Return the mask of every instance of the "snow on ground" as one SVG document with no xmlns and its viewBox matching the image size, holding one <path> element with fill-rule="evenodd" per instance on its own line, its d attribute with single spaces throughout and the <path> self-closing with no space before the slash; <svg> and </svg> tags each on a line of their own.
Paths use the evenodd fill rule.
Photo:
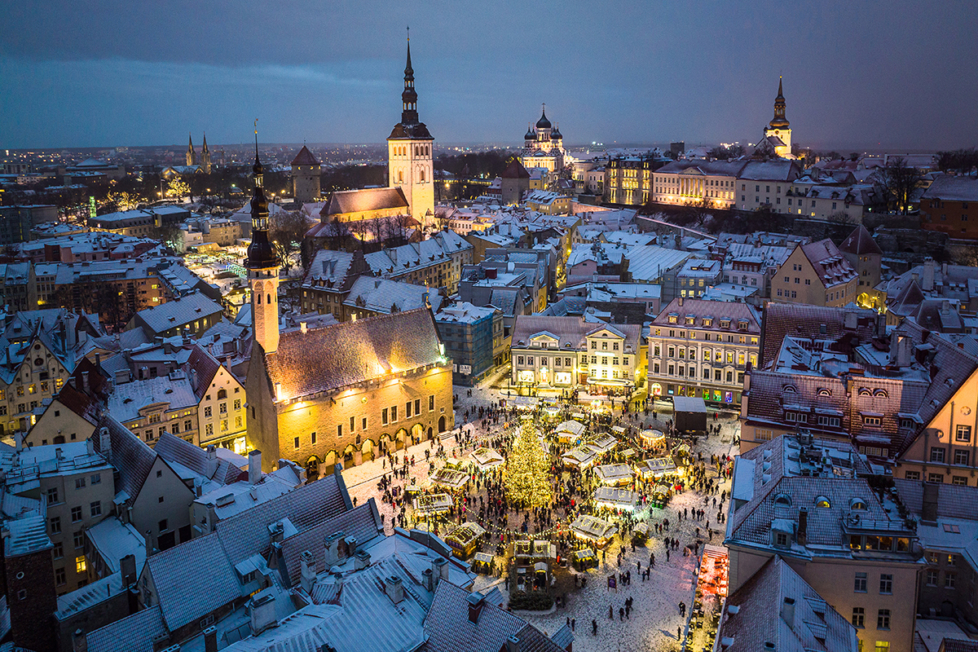
<svg viewBox="0 0 978 652">
<path fill-rule="evenodd" d="M 520 615 L 549 635 L 565 624 L 569 618 L 576 620 L 574 652 L 610 652 L 621 650 L 641 652 L 679 649 L 678 628 L 685 628 L 693 600 L 697 558 L 682 556 L 683 547 L 695 539 L 695 528 L 701 528 L 700 540 L 707 541 L 704 522 L 692 520 L 679 521 L 676 510 L 704 508 L 715 532 L 712 543 L 721 545 L 724 525 L 717 526 L 712 500 L 696 492 L 688 491 L 673 497 L 665 509 L 640 512 L 640 517 L 651 524 L 670 520 L 670 531 L 663 535 L 679 538 L 680 546 L 667 563 L 663 541 L 653 534 L 645 546 L 637 546 L 635 553 L 627 545 L 621 567 L 615 563 L 622 544 L 619 536 L 608 547 L 604 562 L 587 572 L 587 585 L 568 594 L 567 606 L 546 615 Z M 392 505 L 383 502 L 377 484 L 381 476 L 390 470 L 386 462 L 379 459 L 344 471 L 343 476 L 352 496 L 360 503 L 374 496 L 380 512 L 384 515 L 387 532 L 391 532 Z M 707 461 L 712 454 L 735 454 L 734 437 L 740 432 L 736 412 L 721 413 L 720 421 L 714 422 L 711 409 L 710 424 L 721 424 L 721 433 L 701 440 L 693 452 L 701 452 Z M 486 406 L 506 395 L 485 386 L 473 388 L 473 397 L 467 397 L 468 388 L 457 386 L 456 424 L 463 424 L 465 410 L 477 411 L 479 406 Z M 429 442 L 407 448 L 407 455 L 416 457 L 417 462 L 411 469 L 408 481 L 396 481 L 397 485 L 409 484 L 412 477 L 420 484 L 429 476 L 429 465 L 423 461 Z M 620 571 L 632 570 L 631 586 L 619 584 L 617 591 L 607 589 L 607 577 Z M 502 578 L 482 575 L 477 579 L 474 591 L 498 585 L 502 591 L 505 587 Z M 656 565 L 649 581 L 642 583 L 637 564 L 644 570 L 648 566 L 650 552 L 655 553 Z M 629 596 L 635 598 L 630 618 L 620 622 L 618 610 Z M 656 409 L 660 416 L 671 418 L 671 403 L 656 402 Z M 456 438 L 450 437 L 442 441 L 451 460 Z M 687 618 L 680 617 L 678 605 L 681 601 L 687 604 Z M 597 622 L 597 635 L 592 635 L 592 619 Z M 721 491 L 730 489 L 729 481 L 721 484 Z M 614 620 L 608 618 L 609 605 L 613 610 Z M 403 459 L 404 451 L 399 451 L 398 458 Z"/>
</svg>

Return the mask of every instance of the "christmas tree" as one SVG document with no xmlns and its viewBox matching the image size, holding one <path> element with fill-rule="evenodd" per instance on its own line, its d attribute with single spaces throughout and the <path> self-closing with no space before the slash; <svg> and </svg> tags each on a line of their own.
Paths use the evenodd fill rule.
<svg viewBox="0 0 978 652">
<path fill-rule="evenodd" d="M 549 505 L 552 499 L 550 480 L 550 464 L 548 456 L 542 447 L 538 432 L 531 420 L 524 420 L 507 463 L 506 474 L 507 496 L 511 502 L 520 507 L 537 507 Z"/>
</svg>

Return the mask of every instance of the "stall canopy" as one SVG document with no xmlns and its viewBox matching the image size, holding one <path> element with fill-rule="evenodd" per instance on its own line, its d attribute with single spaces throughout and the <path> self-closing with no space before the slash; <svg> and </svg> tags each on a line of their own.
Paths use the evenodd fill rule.
<svg viewBox="0 0 978 652">
<path fill-rule="evenodd" d="M 605 453 L 610 451 L 617 445 L 618 441 L 615 437 L 607 433 L 603 433 L 592 438 L 586 443 L 601 453 Z"/>
<path fill-rule="evenodd" d="M 487 448 L 478 448 L 470 455 L 476 467 L 483 471 L 490 469 L 503 464 L 504 460 L 503 456 L 495 450 Z"/>
<path fill-rule="evenodd" d="M 638 503 L 639 495 L 635 492 L 626 489 L 611 487 L 599 487 L 594 494 L 595 501 L 599 506 L 617 509 L 633 510 Z"/>
<path fill-rule="evenodd" d="M 428 515 L 433 515 L 448 512 L 453 505 L 452 497 L 447 494 L 439 493 L 434 494 L 419 494 L 414 500 L 414 504 L 415 512 L 423 516 Z"/>
<path fill-rule="evenodd" d="M 596 461 L 597 451 L 588 445 L 584 445 L 571 450 L 564 454 L 561 459 L 565 465 L 574 466 L 581 468 L 586 468 Z"/>
<path fill-rule="evenodd" d="M 604 542 L 616 533 L 618 528 L 612 523 L 596 517 L 588 515 L 583 515 L 575 519 L 571 526 L 572 531 L 578 536 L 585 539 L 595 541 Z"/>
<path fill-rule="evenodd" d="M 583 437 L 586 430 L 586 426 L 582 422 L 571 420 L 563 422 L 557 426 L 556 431 L 558 438 L 565 440 L 571 440 L 575 441 Z"/>
<path fill-rule="evenodd" d="M 671 457 L 660 457 L 646 460 L 639 464 L 638 471 L 642 477 L 660 477 L 672 474 L 676 472 L 677 468 Z"/>
<path fill-rule="evenodd" d="M 623 484 L 631 481 L 633 476 L 633 470 L 629 465 L 623 464 L 610 464 L 595 467 L 595 472 L 600 481 L 606 484 Z"/>
<path fill-rule="evenodd" d="M 641 431 L 640 436 L 644 443 L 648 445 L 663 445 L 665 442 L 665 436 L 662 431 L 654 429 L 649 429 Z"/>
<path fill-rule="evenodd" d="M 468 474 L 447 468 L 437 469 L 437 470 L 431 474 L 430 479 L 432 483 L 454 490 L 461 490 L 468 480 Z"/>
</svg>

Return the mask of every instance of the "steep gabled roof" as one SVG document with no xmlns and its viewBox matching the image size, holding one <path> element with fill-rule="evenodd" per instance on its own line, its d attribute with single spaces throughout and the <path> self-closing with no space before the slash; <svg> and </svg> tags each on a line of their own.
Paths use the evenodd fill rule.
<svg viewBox="0 0 978 652">
<path fill-rule="evenodd" d="M 518 158 L 514 158 L 502 173 L 501 177 L 504 179 L 510 179 L 514 178 L 521 179 L 530 179 L 530 174 L 521 163 Z"/>
<path fill-rule="evenodd" d="M 208 458 L 209 452 L 166 431 L 158 439 L 154 448 L 154 452 L 168 462 L 174 462 L 182 465 L 195 473 L 215 482 L 225 485 L 239 480 L 248 475 L 240 469 L 223 458 L 215 458 L 210 464 Z"/>
<path fill-rule="evenodd" d="M 333 192 L 320 214 L 322 216 L 329 216 L 353 213 L 395 209 L 408 209 L 409 205 L 401 188 L 396 186 L 395 188 L 375 188 Z"/>
<path fill-rule="evenodd" d="M 842 243 L 839 247 L 840 251 L 857 255 L 882 255 L 882 251 L 877 244 L 867 229 L 863 225 L 859 225 Z"/>
<path fill-rule="evenodd" d="M 98 425 L 98 429 L 92 437 L 95 451 L 105 456 L 109 452 L 101 450 L 101 440 L 100 433 L 102 428 L 107 428 L 111 447 L 111 463 L 119 472 L 119 483 L 116 488 L 118 494 L 124 494 L 125 504 L 131 507 L 151 470 L 157 456 L 150 447 L 137 436 L 126 428 L 106 411 Z"/>
<path fill-rule="evenodd" d="M 306 146 L 304 144 L 290 165 L 294 166 L 303 165 L 313 166 L 320 165 L 320 163 Z"/>
<path fill-rule="evenodd" d="M 283 332 L 276 353 L 266 355 L 266 367 L 271 384 L 281 383 L 282 396 L 293 398 L 330 390 L 399 372 L 442 363 L 444 359 L 439 346 L 440 342 L 431 312 L 426 307 L 420 309 L 373 317 L 309 330 L 304 333 L 300 331 Z"/>
</svg>

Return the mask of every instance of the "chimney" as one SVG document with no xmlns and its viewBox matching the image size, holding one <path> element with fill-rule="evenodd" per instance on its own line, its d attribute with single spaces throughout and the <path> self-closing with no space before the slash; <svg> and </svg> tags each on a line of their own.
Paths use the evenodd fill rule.
<svg viewBox="0 0 978 652">
<path fill-rule="evenodd" d="M 789 627 L 793 629 L 794 625 L 795 607 L 795 600 L 789 597 L 785 597 L 782 604 L 781 615 L 782 619 L 787 623 Z"/>
<path fill-rule="evenodd" d="M 72 652 L 87 652 L 87 637 L 84 631 L 80 627 L 74 631 L 72 641 Z"/>
<path fill-rule="evenodd" d="M 275 602 L 273 596 L 268 593 L 255 595 L 247 604 L 247 611 L 250 617 L 250 627 L 252 636 L 256 636 L 271 627 L 278 624 L 275 612 Z"/>
<path fill-rule="evenodd" d="M 404 593 L 403 584 L 401 578 L 394 576 L 390 576 L 385 579 L 385 591 L 387 595 L 395 605 L 403 601 Z"/>
<path fill-rule="evenodd" d="M 511 635 L 506 641 L 506 652 L 520 652 L 521 648 L 520 640 L 514 635 Z"/>
<path fill-rule="evenodd" d="M 433 573 L 431 568 L 425 568 L 422 573 L 422 583 L 425 589 L 430 592 L 434 591 Z"/>
<path fill-rule="evenodd" d="M 101 354 L 96 352 L 94 362 L 97 369 L 100 370 L 101 368 Z"/>
<path fill-rule="evenodd" d="M 940 488 L 940 483 L 924 482 L 921 518 L 921 523 L 935 525 L 938 517 L 938 507 Z"/>
<path fill-rule="evenodd" d="M 340 542 L 344 536 L 344 532 L 337 532 L 324 538 L 324 564 L 326 568 L 330 568 L 342 561 L 340 549 Z"/>
<path fill-rule="evenodd" d="M 365 550 L 361 550 L 355 553 L 355 562 L 354 562 L 356 570 L 362 570 L 370 566 L 370 562 L 371 558 L 370 554 Z"/>
<path fill-rule="evenodd" d="M 262 455 L 260 450 L 254 450 L 249 452 L 248 457 L 248 479 L 249 483 L 254 484 L 260 481 L 262 477 L 262 472 L 261 468 L 262 460 Z"/>
<path fill-rule="evenodd" d="M 215 626 L 208 626 L 203 632 L 205 649 L 204 652 L 218 652 L 217 637 L 217 631 Z"/>
<path fill-rule="evenodd" d="M 923 266 L 922 290 L 926 292 L 930 292 L 934 290 L 935 282 L 936 262 L 932 259 L 926 259 Z"/>
<path fill-rule="evenodd" d="M 123 587 L 127 588 L 133 586 L 137 581 L 135 556 L 130 554 L 120 559 L 120 569 Z"/>
<path fill-rule="evenodd" d="M 683 306 L 684 301 L 683 297 L 680 297 L 676 300 L 678 300 L 678 306 L 681 307 Z"/>
<path fill-rule="evenodd" d="M 471 623 L 477 624 L 480 615 L 485 602 L 484 595 L 480 592 L 476 591 L 468 595 L 467 599 L 468 605 L 468 618 Z"/>
<path fill-rule="evenodd" d="M 101 453 L 104 458 L 110 462 L 112 461 L 112 438 L 109 434 L 109 428 L 99 428 L 98 435 L 99 452 Z"/>
<path fill-rule="evenodd" d="M 798 544 L 803 546 L 807 544 L 807 529 L 808 511 L 807 507 L 800 507 L 799 512 L 798 529 L 797 527 L 796 537 Z"/>
<path fill-rule="evenodd" d="M 205 471 L 207 478 L 212 478 L 217 471 L 218 463 L 216 451 L 216 447 L 213 445 L 209 445 L 206 450 L 206 458 Z"/>
<path fill-rule="evenodd" d="M 302 588 L 307 594 L 311 594 L 316 582 L 315 560 L 312 552 L 307 550 L 301 553 L 300 557 L 301 571 L 300 583 Z"/>
<path fill-rule="evenodd" d="M 89 373 L 87 370 L 81 372 L 82 390 L 84 394 L 89 394 Z"/>
<path fill-rule="evenodd" d="M 334 566 L 330 570 L 330 576 L 332 577 L 334 586 L 336 587 L 336 593 L 339 594 L 344 584 L 343 577 L 342 573 L 339 568 Z"/>
<path fill-rule="evenodd" d="M 444 558 L 439 556 L 432 561 L 432 566 L 433 588 L 438 586 L 439 581 L 448 579 L 448 561 Z"/>
</svg>

